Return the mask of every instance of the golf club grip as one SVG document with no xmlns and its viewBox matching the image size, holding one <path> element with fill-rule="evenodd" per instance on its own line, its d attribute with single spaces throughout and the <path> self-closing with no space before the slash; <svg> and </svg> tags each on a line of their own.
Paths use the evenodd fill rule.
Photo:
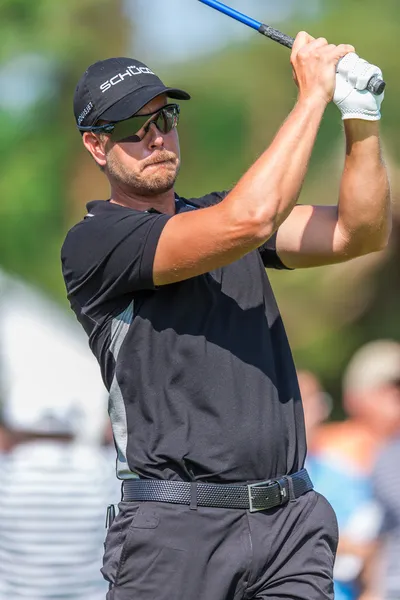
<svg viewBox="0 0 400 600">
<path fill-rule="evenodd" d="M 274 28 L 265 24 L 262 24 L 258 31 L 265 36 L 278 43 L 291 49 L 293 46 L 294 38 L 285 34 Z"/>
<path fill-rule="evenodd" d="M 285 34 L 274 28 L 262 23 L 258 31 L 265 36 L 278 43 L 291 49 L 293 46 L 294 38 Z M 385 81 L 381 79 L 378 75 L 374 75 L 370 80 L 367 85 L 366 89 L 372 93 L 376 95 L 380 95 L 385 89 L 386 85 Z"/>
</svg>

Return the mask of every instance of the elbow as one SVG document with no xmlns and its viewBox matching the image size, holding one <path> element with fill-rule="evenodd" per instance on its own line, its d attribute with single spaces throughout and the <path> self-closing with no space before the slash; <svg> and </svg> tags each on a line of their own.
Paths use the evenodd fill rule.
<svg viewBox="0 0 400 600">
<path fill-rule="evenodd" d="M 234 202 L 231 206 L 230 216 L 232 225 L 236 231 L 235 237 L 260 245 L 273 235 L 281 222 L 279 209 L 281 202 L 279 198 L 269 197 L 257 206 L 252 206 L 244 202 L 242 197 L 238 203 Z"/>
<path fill-rule="evenodd" d="M 392 231 L 392 218 L 390 215 L 382 226 L 373 231 L 370 237 L 370 252 L 377 252 L 385 250 L 388 247 Z"/>
<path fill-rule="evenodd" d="M 241 220 L 234 223 L 234 230 L 233 237 L 241 246 L 255 248 L 260 246 L 268 240 L 275 232 L 274 221 L 268 218 L 259 218 L 255 215 L 243 217 Z"/>
<path fill-rule="evenodd" d="M 279 218 L 277 214 L 272 213 L 269 211 L 262 210 L 259 214 L 254 215 L 254 219 L 252 223 L 254 238 L 258 243 L 262 244 L 273 235 L 279 226 Z"/>
<path fill-rule="evenodd" d="M 380 239 L 377 239 L 372 250 L 370 251 L 375 252 L 382 251 L 386 249 L 388 247 L 390 239 L 391 231 L 391 227 L 390 230 L 379 238 Z"/>
<path fill-rule="evenodd" d="M 352 243 L 349 244 L 348 251 L 349 255 L 353 258 L 377 252 L 384 251 L 388 246 L 391 233 L 391 226 L 382 231 L 382 230 L 372 233 L 370 231 L 368 235 L 355 236 Z"/>
</svg>

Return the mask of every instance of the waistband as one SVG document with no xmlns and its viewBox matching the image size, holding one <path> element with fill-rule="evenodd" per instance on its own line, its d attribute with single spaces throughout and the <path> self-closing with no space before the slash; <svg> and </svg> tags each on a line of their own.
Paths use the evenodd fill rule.
<svg viewBox="0 0 400 600">
<path fill-rule="evenodd" d="M 170 481 L 147 479 L 128 480 L 123 482 L 122 491 L 122 501 L 140 501 L 163 502 L 205 507 L 246 509 L 253 512 L 269 509 L 286 504 L 292 498 L 297 498 L 314 488 L 306 468 L 296 473 L 278 478 L 245 485 L 217 484 L 194 482 Z"/>
</svg>

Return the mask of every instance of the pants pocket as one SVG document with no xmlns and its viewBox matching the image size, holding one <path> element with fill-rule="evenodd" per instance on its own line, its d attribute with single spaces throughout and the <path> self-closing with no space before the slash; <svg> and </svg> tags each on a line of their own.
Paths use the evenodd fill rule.
<svg viewBox="0 0 400 600">
<path fill-rule="evenodd" d="M 135 503 L 121 503 L 119 506 L 120 510 L 114 521 L 108 530 L 104 546 L 103 566 L 101 572 L 105 580 L 109 582 L 111 586 L 115 585 L 121 561 L 126 545 L 129 540 L 129 534 L 131 525 L 136 514 L 139 509 L 139 505 Z"/>
<path fill-rule="evenodd" d="M 174 597 L 182 582 L 186 552 L 181 549 L 174 547 L 174 542 L 168 534 L 168 526 L 159 528 L 160 517 L 157 511 L 149 505 L 140 507 L 132 521 L 122 550 L 115 582 L 115 599 L 137 598 L 141 600 L 170 600 Z"/>
</svg>

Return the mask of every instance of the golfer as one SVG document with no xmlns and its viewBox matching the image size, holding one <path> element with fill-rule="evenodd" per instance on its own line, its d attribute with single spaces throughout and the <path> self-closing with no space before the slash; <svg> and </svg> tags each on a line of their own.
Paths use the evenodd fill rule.
<svg viewBox="0 0 400 600">
<path fill-rule="evenodd" d="M 75 118 L 85 146 L 111 183 L 110 200 L 89 202 L 86 217 L 69 231 L 62 250 L 63 272 L 71 306 L 86 331 L 110 395 L 109 407 L 117 453 L 117 476 L 123 481 L 120 511 L 108 529 L 102 573 L 111 585 L 107 600 L 203 600 L 276 599 L 321 600 L 333 597 L 332 570 L 338 538 L 337 523 L 331 506 L 314 490 L 304 466 L 306 450 L 302 405 L 290 348 L 265 268 L 290 269 L 336 263 L 386 247 L 391 223 L 388 177 L 381 155 L 378 124 L 382 98 L 363 91 L 369 79 L 382 71 L 360 59 L 350 45 L 336 46 L 302 32 L 296 38 L 291 59 L 298 90 L 298 101 L 268 148 L 230 191 L 187 200 L 174 191 L 180 163 L 177 127 L 180 109 L 177 101 L 191 98 L 185 91 L 165 86 L 149 67 L 131 58 L 112 58 L 89 66 L 77 86 L 74 101 Z M 345 120 L 346 158 L 337 207 L 296 205 L 324 111 L 333 97 Z"/>
</svg>

